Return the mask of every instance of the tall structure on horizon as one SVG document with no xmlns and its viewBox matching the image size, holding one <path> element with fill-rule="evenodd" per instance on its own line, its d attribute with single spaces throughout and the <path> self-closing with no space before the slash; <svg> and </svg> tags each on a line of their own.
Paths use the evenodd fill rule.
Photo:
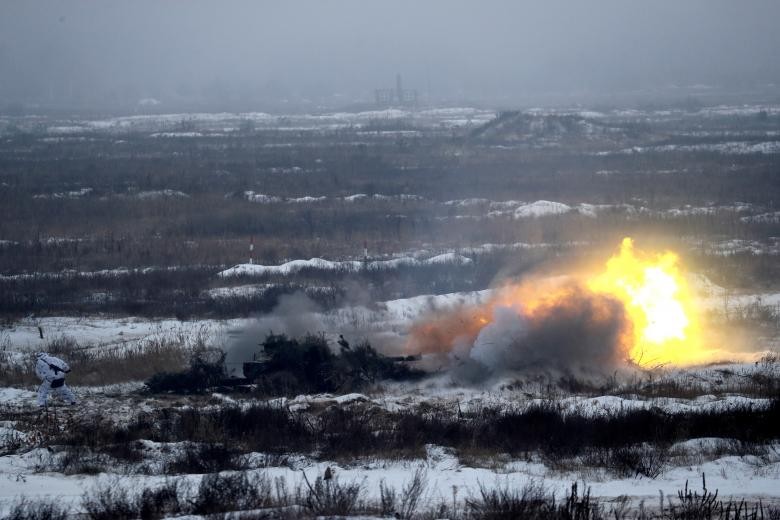
<svg viewBox="0 0 780 520">
<path fill-rule="evenodd" d="M 416 89 L 404 89 L 400 72 L 396 76 L 396 88 L 375 89 L 375 101 L 377 106 L 382 107 L 398 106 L 409 107 L 416 107 L 418 103 L 418 94 Z"/>
</svg>

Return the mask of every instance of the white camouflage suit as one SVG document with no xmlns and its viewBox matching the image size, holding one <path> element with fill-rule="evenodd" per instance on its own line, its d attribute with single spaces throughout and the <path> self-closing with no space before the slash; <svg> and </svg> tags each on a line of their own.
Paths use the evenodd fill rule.
<svg viewBox="0 0 780 520">
<path fill-rule="evenodd" d="M 64 361 L 58 358 L 45 353 L 38 353 L 37 360 L 35 369 L 37 376 L 43 381 L 39 388 L 37 401 L 39 406 L 45 406 L 48 396 L 50 390 L 71 405 L 76 404 L 76 400 L 74 394 L 64 383 L 65 374 L 70 371 L 69 365 Z"/>
</svg>

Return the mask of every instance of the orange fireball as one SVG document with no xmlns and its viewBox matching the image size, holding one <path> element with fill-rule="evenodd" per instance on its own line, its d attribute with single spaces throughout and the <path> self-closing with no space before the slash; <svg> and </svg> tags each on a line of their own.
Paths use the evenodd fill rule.
<svg viewBox="0 0 780 520">
<path fill-rule="evenodd" d="M 619 253 L 608 260 L 605 271 L 589 279 L 587 283 L 589 289 L 597 293 L 610 295 L 623 303 L 633 325 L 634 336 L 629 351 L 630 358 L 636 363 L 645 366 L 669 363 L 683 365 L 706 361 L 711 353 L 703 349 L 698 324 L 698 319 L 692 296 L 678 266 L 678 257 L 673 253 L 650 254 L 636 251 L 631 238 L 625 238 L 622 242 Z"/>
<path fill-rule="evenodd" d="M 577 358 L 587 358 L 589 352 L 603 352 L 610 349 L 613 355 L 591 360 L 599 365 L 605 359 L 627 359 L 640 366 L 649 367 L 667 364 L 689 365 L 713 360 L 718 352 L 704 349 L 699 326 L 699 318 L 693 297 L 682 274 L 677 255 L 671 252 L 649 253 L 636 250 L 631 238 L 624 238 L 618 253 L 607 261 L 604 270 L 596 273 L 529 279 L 505 285 L 495 290 L 487 302 L 479 305 L 466 306 L 428 316 L 411 328 L 406 347 L 408 353 L 446 353 L 471 347 L 483 328 L 491 325 L 496 309 L 506 309 L 517 314 L 526 323 L 527 335 L 518 345 L 549 350 L 561 347 L 551 341 L 566 342 L 564 351 Z M 540 330 L 549 336 L 539 337 Z M 591 323 L 582 323 L 585 316 Z M 576 312 L 578 305 L 583 313 Z"/>
</svg>

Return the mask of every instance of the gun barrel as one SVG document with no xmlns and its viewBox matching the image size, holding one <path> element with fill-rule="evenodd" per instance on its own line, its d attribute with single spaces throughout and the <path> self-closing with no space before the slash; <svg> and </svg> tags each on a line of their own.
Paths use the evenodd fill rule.
<svg viewBox="0 0 780 520">
<path fill-rule="evenodd" d="M 422 359 L 422 354 L 414 354 L 416 355 L 398 356 L 392 356 L 387 358 L 394 362 L 409 362 L 418 361 Z"/>
</svg>

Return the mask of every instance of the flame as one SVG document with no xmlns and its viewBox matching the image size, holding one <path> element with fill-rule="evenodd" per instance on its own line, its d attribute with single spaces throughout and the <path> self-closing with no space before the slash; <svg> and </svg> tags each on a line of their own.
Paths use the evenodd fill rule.
<svg viewBox="0 0 780 520">
<path fill-rule="evenodd" d="M 409 353 L 430 353 L 461 352 L 459 346 L 472 345 L 482 329 L 492 323 L 497 308 L 509 308 L 520 315 L 532 326 L 543 323 L 552 316 L 567 316 L 573 305 L 587 305 L 594 326 L 618 319 L 619 323 L 614 346 L 615 355 L 645 368 L 667 364 L 688 365 L 711 361 L 723 352 L 704 349 L 695 299 L 685 280 L 678 256 L 672 252 L 650 253 L 636 250 L 632 238 L 624 238 L 618 252 L 607 261 L 604 268 L 588 274 L 574 274 L 549 278 L 534 278 L 508 284 L 495 290 L 487 301 L 479 305 L 465 306 L 431 315 L 411 327 L 405 350 Z M 624 317 L 617 316 L 611 302 L 621 304 Z"/>
<path fill-rule="evenodd" d="M 633 325 L 633 339 L 628 351 L 632 361 L 643 366 L 649 366 L 668 363 L 680 365 L 687 365 L 707 361 L 711 353 L 703 349 L 693 297 L 680 270 L 678 257 L 673 253 L 650 254 L 636 251 L 631 238 L 624 238 L 618 253 L 608 260 L 604 272 L 587 280 L 588 288 L 594 292 L 609 295 L 621 301 Z"/>
</svg>

